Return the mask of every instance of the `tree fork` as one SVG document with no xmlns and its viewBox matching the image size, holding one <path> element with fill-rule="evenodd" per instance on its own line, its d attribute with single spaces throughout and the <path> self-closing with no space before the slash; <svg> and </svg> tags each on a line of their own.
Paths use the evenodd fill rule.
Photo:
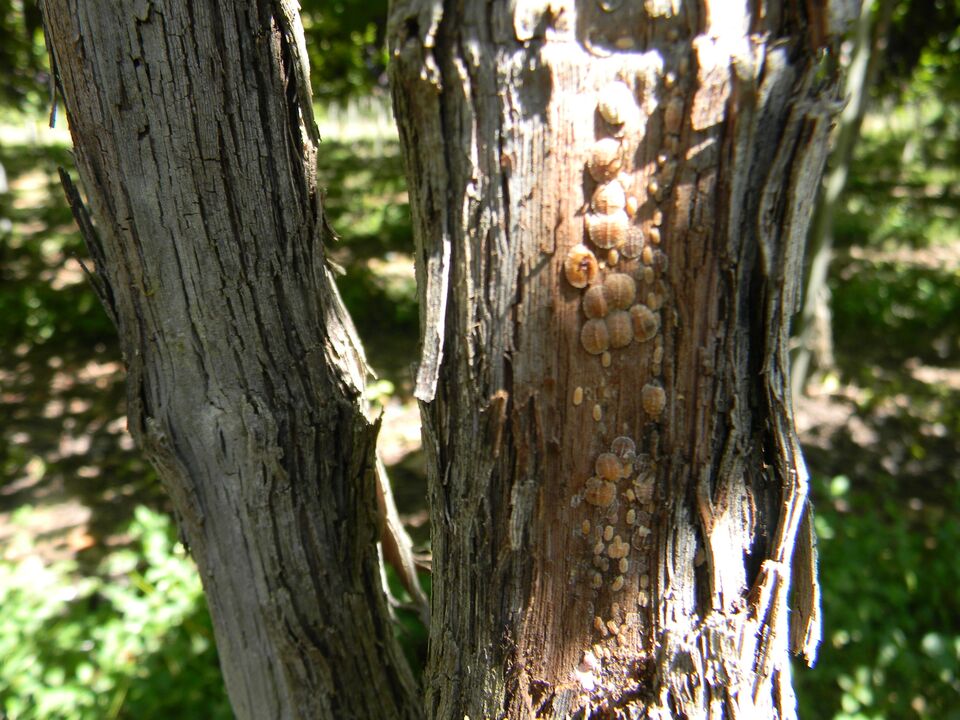
<svg viewBox="0 0 960 720">
<path fill-rule="evenodd" d="M 45 0 L 42 5 L 46 35 L 70 122 L 78 166 L 97 227 L 94 231 L 74 191 L 72 203 L 96 264 L 98 293 L 117 323 L 128 372 L 128 420 L 131 433 L 152 460 L 181 517 L 181 529 L 197 561 L 209 603 L 227 689 L 238 718 L 417 718 L 421 713 L 414 683 L 394 637 L 381 585 L 377 548 L 375 429 L 363 416 L 362 395 L 366 366 L 355 333 L 324 262 L 323 210 L 315 176 L 316 144 L 302 33 L 294 3 L 284 0 L 247 3 L 177 0 L 142 2 Z"/>
<path fill-rule="evenodd" d="M 426 692 L 429 717 L 795 717 L 789 651 L 812 658 L 819 639 L 818 600 L 806 472 L 794 430 L 788 379 L 788 329 L 796 305 L 803 244 L 836 110 L 837 77 L 818 77 L 818 55 L 834 51 L 838 31 L 820 6 L 770 4 L 757 15 L 730 3 L 528 1 L 457 4 L 428 0 L 395 0 L 388 29 L 394 102 L 406 162 L 415 230 L 423 335 L 417 390 L 423 408 L 433 526 L 433 623 Z"/>
</svg>

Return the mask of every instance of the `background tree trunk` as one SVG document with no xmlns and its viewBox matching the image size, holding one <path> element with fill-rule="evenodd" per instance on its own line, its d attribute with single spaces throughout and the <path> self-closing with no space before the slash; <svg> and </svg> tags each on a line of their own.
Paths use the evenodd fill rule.
<svg viewBox="0 0 960 720">
<path fill-rule="evenodd" d="M 203 576 L 228 692 L 238 718 L 415 718 L 420 712 L 411 676 L 395 642 L 380 585 L 374 483 L 375 430 L 361 412 L 365 362 L 323 259 L 323 212 L 315 178 L 316 136 L 309 99 L 302 31 L 291 1 L 228 2 L 179 0 L 144 2 L 49 0 L 43 3 L 45 26 L 70 121 L 78 165 L 97 226 L 95 232 L 70 182 L 74 209 L 95 262 L 100 296 L 116 321 L 128 368 L 128 424 L 156 466 L 181 518 L 181 528 Z"/>
<path fill-rule="evenodd" d="M 812 658 L 819 638 L 818 603 L 804 464 L 794 431 L 788 381 L 788 325 L 797 303 L 804 240 L 824 162 L 838 79 L 818 76 L 820 50 L 833 51 L 839 11 L 808 3 L 764 5 L 752 16 L 744 4 L 551 0 L 451 4 L 433 0 L 396 0 L 389 23 L 394 99 L 411 192 L 424 330 L 417 393 L 423 404 L 433 527 L 433 623 L 426 692 L 429 717 L 794 717 L 789 649 Z"/>
<path fill-rule="evenodd" d="M 883 53 L 894 5 L 893 0 L 863 0 L 853 36 L 853 48 L 845 74 L 845 91 L 846 105 L 840 114 L 830 159 L 830 167 L 818 196 L 815 215 L 808 240 L 808 269 L 802 307 L 795 328 L 796 342 L 791 369 L 792 394 L 796 398 L 802 394 L 812 366 L 823 372 L 834 368 L 829 287 L 827 283 L 829 268 L 833 255 L 833 225 L 853 157 L 853 152 L 868 105 L 870 93 L 882 65 Z"/>
</svg>

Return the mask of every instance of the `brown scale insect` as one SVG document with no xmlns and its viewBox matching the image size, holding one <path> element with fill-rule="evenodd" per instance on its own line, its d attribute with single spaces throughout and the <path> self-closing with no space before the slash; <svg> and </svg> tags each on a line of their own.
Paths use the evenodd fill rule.
<svg viewBox="0 0 960 720">
<path fill-rule="evenodd" d="M 611 442 L 611 452 L 619 458 L 623 459 L 636 453 L 636 444 L 632 438 L 625 436 L 618 436 Z"/>
<path fill-rule="evenodd" d="M 592 145 L 587 162 L 587 168 L 592 178 L 598 182 L 606 182 L 616 177 L 622 166 L 621 148 L 619 142 L 613 138 L 602 138 Z"/>
<path fill-rule="evenodd" d="M 637 481 L 634 485 L 636 500 L 640 503 L 648 503 L 653 499 L 654 493 L 654 487 L 653 478 L 652 475 Z"/>
<path fill-rule="evenodd" d="M 626 196 L 623 187 L 619 181 L 615 179 L 599 186 L 594 193 L 591 202 L 592 208 L 598 213 L 604 215 L 609 215 L 626 208 Z"/>
<path fill-rule="evenodd" d="M 654 418 L 659 418 L 665 408 L 666 402 L 666 395 L 664 389 L 657 383 L 648 383 L 641 389 L 641 399 L 643 407 L 646 413 Z"/>
<path fill-rule="evenodd" d="M 629 346 L 634 337 L 634 328 L 630 313 L 622 310 L 617 310 L 608 314 L 605 320 L 609 334 L 610 347 L 615 349 Z"/>
<path fill-rule="evenodd" d="M 662 363 L 664 352 L 663 348 L 662 343 L 656 346 L 654 350 L 653 358 L 652 359 L 654 364 L 658 365 Z"/>
<path fill-rule="evenodd" d="M 583 244 L 576 244 L 568 253 L 564 262 L 564 271 L 566 279 L 574 288 L 583 288 L 594 281 L 599 271 L 599 265 L 593 252 Z"/>
<path fill-rule="evenodd" d="M 622 465 L 619 458 L 612 453 L 607 452 L 600 454 L 595 462 L 595 471 L 597 475 L 604 480 L 615 481 L 621 478 Z"/>
<path fill-rule="evenodd" d="M 596 631 L 603 637 L 607 637 L 609 634 L 608 630 L 603 620 L 600 616 L 595 616 L 593 624 Z"/>
<path fill-rule="evenodd" d="M 612 309 L 621 310 L 626 310 L 634 301 L 636 294 L 636 283 L 632 277 L 625 273 L 613 273 L 608 275 L 604 281 L 603 285 L 606 297 Z"/>
<path fill-rule="evenodd" d="M 636 304 L 631 307 L 630 312 L 634 334 L 639 342 L 646 342 L 654 338 L 660 330 L 660 320 L 659 315 L 643 304 Z"/>
<path fill-rule="evenodd" d="M 632 119 L 637 112 L 638 108 L 631 89 L 625 83 L 617 81 L 610 83 L 602 88 L 599 95 L 597 108 L 600 114 L 606 122 L 613 126 L 620 126 Z"/>
<path fill-rule="evenodd" d="M 666 132 L 674 135 L 679 134 L 683 118 L 683 99 L 678 97 L 672 97 L 664 110 L 664 125 Z"/>
<path fill-rule="evenodd" d="M 616 487 L 613 482 L 602 480 L 597 477 L 592 477 L 587 480 L 584 494 L 584 498 L 588 504 L 598 507 L 607 507 L 613 503 L 616 495 Z"/>
<path fill-rule="evenodd" d="M 581 344 L 587 352 L 593 355 L 599 355 L 606 350 L 610 345 L 610 334 L 604 319 L 591 319 L 586 321 L 581 329 Z"/>
<path fill-rule="evenodd" d="M 653 267 L 662 274 L 667 272 L 669 261 L 666 253 L 658 249 L 654 254 L 653 263 Z"/>
<path fill-rule="evenodd" d="M 606 552 L 609 558 L 616 560 L 626 557 L 630 551 L 630 545 L 622 540 L 621 535 L 616 535 L 606 549 Z"/>
<path fill-rule="evenodd" d="M 635 225 L 630 225 L 627 230 L 624 241 L 620 247 L 620 251 L 623 256 L 630 259 L 640 256 L 644 248 L 644 241 L 642 229 Z"/>
<path fill-rule="evenodd" d="M 609 312 L 609 307 L 605 285 L 594 285 L 587 289 L 582 298 L 582 306 L 584 313 L 588 319 L 604 318 Z"/>
<path fill-rule="evenodd" d="M 608 249 L 622 245 L 626 237 L 629 224 L 629 219 L 625 211 L 621 209 L 609 214 L 588 213 L 585 218 L 587 233 L 590 240 L 599 248 Z"/>
</svg>

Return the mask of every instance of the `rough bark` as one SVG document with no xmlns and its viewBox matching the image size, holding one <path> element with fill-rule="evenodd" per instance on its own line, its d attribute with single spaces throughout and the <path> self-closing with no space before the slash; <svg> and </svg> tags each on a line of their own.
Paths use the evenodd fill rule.
<svg viewBox="0 0 960 720">
<path fill-rule="evenodd" d="M 837 14 L 817 3 L 761 4 L 544 0 L 461 3 L 394 0 L 389 26 L 395 108 L 407 165 L 416 240 L 423 332 L 418 392 L 424 416 L 433 528 L 433 631 L 426 682 L 427 712 L 431 718 L 621 717 L 786 718 L 795 716 L 788 652 L 812 658 L 819 638 L 818 601 L 805 469 L 793 426 L 788 377 L 788 329 L 797 301 L 803 243 L 823 166 L 838 82 L 817 61 L 834 48 Z M 618 156 L 590 167 L 588 158 L 609 148 L 614 137 Z"/>
<path fill-rule="evenodd" d="M 324 260 L 325 226 L 315 175 L 316 145 L 301 28 L 292 1 L 242 3 L 183 0 L 101 1 L 45 0 L 44 21 L 74 140 L 77 164 L 96 224 L 95 230 L 74 189 L 71 200 L 95 263 L 97 289 L 117 324 L 128 369 L 128 424 L 156 467 L 181 517 L 181 529 L 199 565 L 213 619 L 227 690 L 238 718 L 414 718 L 420 713 L 411 676 L 393 637 L 378 570 L 374 448 L 376 429 L 362 414 L 365 362 Z"/>
</svg>

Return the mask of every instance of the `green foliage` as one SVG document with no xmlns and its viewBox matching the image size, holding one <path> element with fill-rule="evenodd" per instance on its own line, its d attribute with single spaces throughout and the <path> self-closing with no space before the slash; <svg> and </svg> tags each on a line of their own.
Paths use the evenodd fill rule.
<svg viewBox="0 0 960 720">
<path fill-rule="evenodd" d="M 864 245 L 883 247 L 944 245 L 960 241 L 960 212 L 956 201 L 960 188 L 960 180 L 956 160 L 960 155 L 960 111 L 956 105 L 944 103 L 934 95 L 924 99 L 884 108 L 866 119 L 857 148 L 843 208 L 838 218 L 835 230 L 838 246 Z"/>
<path fill-rule="evenodd" d="M 945 505 L 932 505 L 916 499 L 904 503 L 905 491 L 889 478 L 884 489 L 857 490 L 846 476 L 838 476 L 829 480 L 817 479 L 814 486 L 822 581 L 825 637 L 815 670 L 798 669 L 795 678 L 803 720 L 929 719 L 954 720 L 960 717 L 960 595 L 960 563 L 956 563 L 956 549 L 960 544 L 960 520 L 947 509 L 960 501 L 960 484 L 949 488 Z"/>
<path fill-rule="evenodd" d="M 302 16 L 310 61 L 312 84 L 318 102 L 342 101 L 378 90 L 383 91 L 386 87 L 386 70 L 385 29 L 387 14 L 387 0 L 305 0 L 302 4 Z"/>
<path fill-rule="evenodd" d="M 0 715 L 18 720 L 97 720 L 119 718 L 232 718 L 219 673 L 210 621 L 196 569 L 175 537 L 170 518 L 140 506 L 128 531 L 129 544 L 106 555 L 94 575 L 79 575 L 75 560 L 64 560 L 45 565 L 35 554 L 0 564 L 0 658 Z"/>
<path fill-rule="evenodd" d="M 41 28 L 40 14 L 36 0 L 0 0 L 0 66 L 3 70 L 0 86 L 0 105 L 20 109 L 38 109 L 49 97 L 48 85 L 47 58 Z"/>
<path fill-rule="evenodd" d="M 401 388 L 410 375 L 409 366 L 415 361 L 418 335 L 418 317 L 416 287 L 412 264 L 413 244 L 408 203 L 399 148 L 396 140 L 359 140 L 349 143 L 330 139 L 321 144 L 318 161 L 320 180 L 326 189 L 325 209 L 333 227 L 341 237 L 330 249 L 333 259 L 347 271 L 338 281 L 338 287 L 358 329 L 373 367 Z"/>
<path fill-rule="evenodd" d="M 960 78 L 957 73 L 960 60 L 957 55 L 957 39 L 960 35 L 960 2 L 956 0 L 898 0 L 895 4 L 892 17 L 892 26 L 884 52 L 884 65 L 878 90 L 885 95 L 901 93 L 914 93 L 921 88 L 915 86 L 917 69 L 932 69 L 938 77 L 938 84 L 941 90 L 951 87 L 955 90 L 960 90 Z"/>
<path fill-rule="evenodd" d="M 87 345 L 114 334 L 108 319 L 81 274 L 75 257 L 87 257 L 56 174 L 57 165 L 71 166 L 70 148 L 62 146 L 7 145 L 0 148 L 0 161 L 12 186 L 16 181 L 28 185 L 29 189 L 18 192 L 0 190 L 0 335 L 10 342 L 15 340 L 36 348 L 47 343 L 60 344 L 68 340 L 75 344 Z"/>
<path fill-rule="evenodd" d="M 833 318 L 839 364 L 847 376 L 869 381 L 864 372 L 873 362 L 895 367 L 913 357 L 934 365 L 955 358 L 960 348 L 960 268 L 931 267 L 896 260 L 843 257 L 837 264 L 836 271 L 840 278 L 833 291 Z"/>
<path fill-rule="evenodd" d="M 312 71 L 311 76 L 315 96 L 321 103 L 342 102 L 373 92 L 384 92 L 386 88 L 386 70 L 385 30 L 388 7 L 386 0 L 302 0 L 301 12 Z M 37 112 L 47 112 L 49 101 L 49 64 L 42 33 L 41 17 L 36 0 L 0 0 L 0 108 Z"/>
</svg>

